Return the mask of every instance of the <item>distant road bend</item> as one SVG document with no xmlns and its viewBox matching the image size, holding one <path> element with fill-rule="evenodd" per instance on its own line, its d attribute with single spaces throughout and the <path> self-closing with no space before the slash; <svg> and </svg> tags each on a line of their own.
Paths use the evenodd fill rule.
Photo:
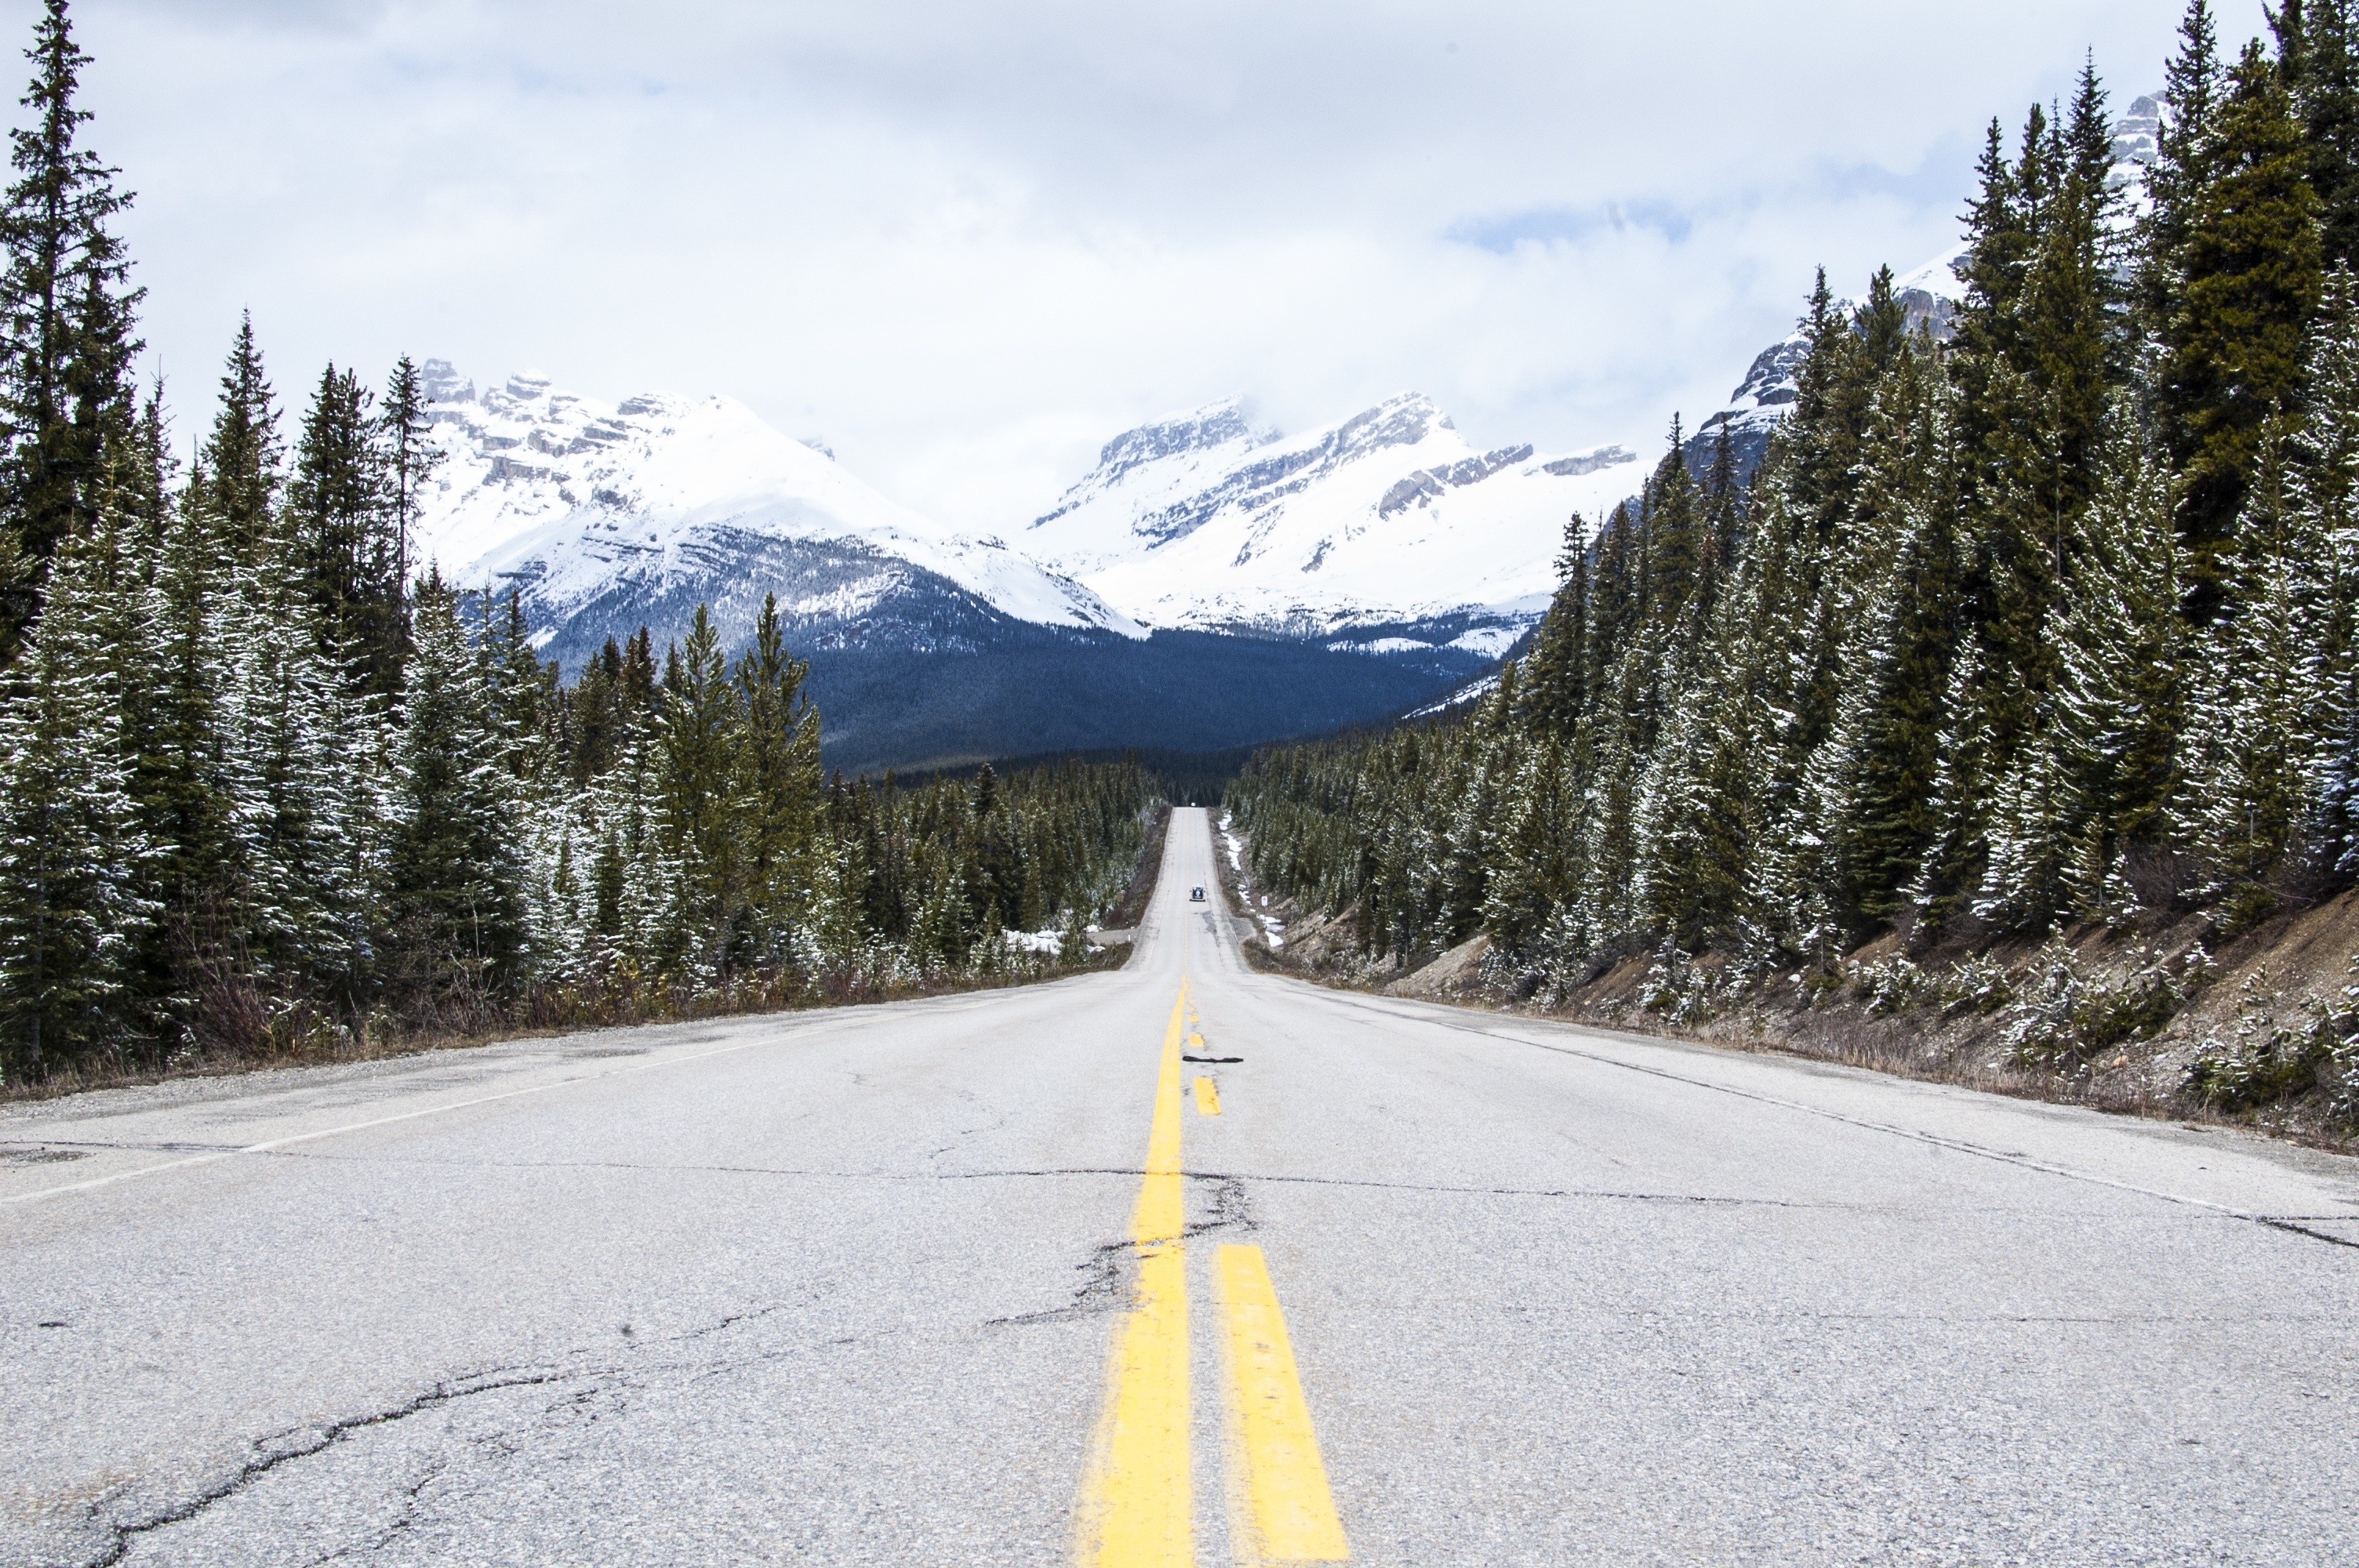
<svg viewBox="0 0 2359 1568">
<path fill-rule="evenodd" d="M 1176 815 L 1157 900 L 1126 969 L 1045 986 L 886 1006 L 582 1034 L 375 1064 L 115 1091 L 0 1110 L 0 1563 L 17 1564 L 1375 1564 L 2332 1563 L 2359 1562 L 2359 1169 L 2301 1149 L 1809 1065 L 1323 989 L 1248 972 L 1217 895 L 1209 824 Z"/>
</svg>

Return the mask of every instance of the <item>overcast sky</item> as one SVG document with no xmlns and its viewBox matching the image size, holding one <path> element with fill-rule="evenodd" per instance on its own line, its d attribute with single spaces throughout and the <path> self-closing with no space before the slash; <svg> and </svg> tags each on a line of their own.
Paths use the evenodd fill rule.
<svg viewBox="0 0 2359 1568">
<path fill-rule="evenodd" d="M 202 418 L 239 309 L 249 306 L 281 395 L 297 401 L 329 358 L 380 377 L 397 353 L 447 357 L 483 383 L 527 367 L 603 398 L 647 388 L 734 395 L 904 502 L 970 527 L 1019 525 L 1089 465 L 1105 438 L 1145 417 L 1239 392 L 1289 431 L 1336 418 L 1404 388 L 1429 392 L 1477 445 L 1657 444 L 1674 408 L 1693 419 L 1721 405 L 1756 350 L 1788 329 L 1818 263 L 1848 292 L 1880 261 L 1908 268 L 1952 243 L 1984 124 L 2064 92 L 2089 49 L 2119 106 L 2159 83 L 2178 0 L 1654 5 L 922 0 L 78 0 L 93 145 L 139 194 L 126 228 L 148 297 L 144 323 L 188 435 Z M 2227 0 L 2223 34 L 2257 31 L 2261 5 Z M 20 40 L 38 6 L 0 0 Z"/>
</svg>

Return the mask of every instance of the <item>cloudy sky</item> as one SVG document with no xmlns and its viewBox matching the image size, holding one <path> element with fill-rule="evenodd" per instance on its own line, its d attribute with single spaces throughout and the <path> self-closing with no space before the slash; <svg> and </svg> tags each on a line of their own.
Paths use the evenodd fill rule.
<svg viewBox="0 0 2359 1568">
<path fill-rule="evenodd" d="M 1653 443 L 1676 408 L 1693 418 L 1720 405 L 1756 350 L 1788 329 L 1818 263 L 1847 291 L 1880 261 L 1908 268 L 1951 243 L 1983 124 L 2065 92 L 2088 49 L 2120 104 L 2159 82 L 2178 0 L 1615 4 L 1252 0 L 77 0 L 95 145 L 139 194 L 128 232 L 148 296 L 146 326 L 187 433 L 201 420 L 239 309 L 250 307 L 281 392 L 299 393 L 329 358 L 380 374 L 397 353 L 447 357 L 482 382 L 530 367 L 594 396 L 655 387 L 734 395 L 903 501 L 967 526 L 1011 526 L 1038 513 L 1114 432 L 1155 414 L 1242 392 L 1288 430 L 1326 422 L 1407 387 L 1432 394 L 1477 444 Z M 2223 33 L 2256 31 L 2261 5 L 2228 0 Z M 0 0 L 0 16 L 24 38 L 38 5 Z"/>
</svg>

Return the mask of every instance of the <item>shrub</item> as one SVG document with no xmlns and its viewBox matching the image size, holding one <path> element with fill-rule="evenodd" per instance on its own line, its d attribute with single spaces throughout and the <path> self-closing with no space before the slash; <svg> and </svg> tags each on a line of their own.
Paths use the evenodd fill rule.
<svg viewBox="0 0 2359 1568">
<path fill-rule="evenodd" d="M 1695 969 L 1691 957 L 1668 937 L 1656 954 L 1636 991 L 1636 1003 L 1644 1011 L 1658 1014 L 1674 1022 L 1698 1022 L 1712 1015 L 1710 978 Z"/>
<path fill-rule="evenodd" d="M 2007 1041 L 2018 1063 L 2073 1076 L 2084 1076 L 2096 1054 L 2121 1043 L 2156 1033 L 2184 1004 L 2188 992 L 2152 950 L 2137 947 L 2129 951 L 2129 971 L 2116 979 L 2088 970 L 2071 947 L 2057 940 L 2043 949 L 2026 972 L 2017 1014 L 2007 1029 Z"/>
<path fill-rule="evenodd" d="M 2298 1004 L 2303 1016 L 2290 1024 L 2278 1017 L 2283 1000 L 2268 987 L 2265 968 L 2248 977 L 2239 990 L 2235 1022 L 2229 1040 L 2207 1036 L 2187 1069 L 2182 1087 L 2192 1098 L 2220 1109 L 2240 1110 L 2279 1102 L 2316 1087 L 2325 1092 L 2328 1119 L 2345 1128 L 2359 1128 L 2359 983 L 2343 987 L 2337 1000 L 2307 996 Z M 2353 971 L 2359 974 L 2359 956 L 2354 956 Z"/>
<path fill-rule="evenodd" d="M 1961 962 L 1940 981 L 1939 993 L 1948 1014 L 1969 1011 L 1980 1014 L 1993 1013 L 2013 1000 L 2013 987 L 2004 968 L 1995 960 L 1978 954 Z"/>
<path fill-rule="evenodd" d="M 1868 966 L 1853 962 L 1844 966 L 1846 977 L 1864 997 L 1871 1013 L 1886 1014 L 1906 1011 L 1939 999 L 1943 991 L 1940 981 L 1903 955 L 1892 954 Z"/>
</svg>

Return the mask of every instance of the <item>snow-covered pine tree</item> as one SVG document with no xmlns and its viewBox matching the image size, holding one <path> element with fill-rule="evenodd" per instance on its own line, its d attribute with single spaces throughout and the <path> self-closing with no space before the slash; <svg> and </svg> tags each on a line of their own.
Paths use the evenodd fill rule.
<svg viewBox="0 0 2359 1568">
<path fill-rule="evenodd" d="M 1832 908 L 1853 924 L 1888 918 L 1901 907 L 1898 892 L 1910 877 L 1931 831 L 1928 798 L 1939 738 L 1940 708 L 1961 612 L 1954 549 L 1958 483 L 1952 393 L 1930 341 L 1919 340 L 1895 365 L 1879 393 L 1860 503 L 1841 540 L 1837 698 L 1828 739 L 1812 759 L 1813 794 L 1826 811 L 1818 878 Z"/>
<path fill-rule="evenodd" d="M 2164 359 L 2155 384 L 2162 441 L 2179 477 L 2179 525 L 2188 551 L 2189 607 L 2200 622 L 2221 613 L 2235 570 L 2237 519 L 2265 449 L 2279 438 L 2276 423 L 2299 404 L 2305 328 L 2318 301 L 2321 275 L 2315 198 L 2308 183 L 2302 130 L 2275 65 L 2254 39 L 2227 75 L 2187 189 L 2172 185 L 2171 251 L 2158 264 L 2167 283 L 2167 308 L 2158 321 Z"/>
<path fill-rule="evenodd" d="M 456 594 L 431 575 L 415 595 L 414 651 L 405 669 L 398 730 L 390 751 L 383 892 L 388 931 L 388 979 L 405 1004 L 422 1007 L 447 1000 L 471 1007 L 525 979 L 524 836 L 516 782 L 505 762 L 506 741 L 478 655 L 461 620 Z"/>
<path fill-rule="evenodd" d="M 422 375 L 410 359 L 404 354 L 392 371 L 379 413 L 395 564 L 393 579 L 398 591 L 407 595 L 413 568 L 412 545 L 423 509 L 426 488 L 444 460 L 444 451 L 431 440 L 431 424 Z"/>
<path fill-rule="evenodd" d="M 35 1076 L 108 1053 L 119 1057 L 147 1034 L 135 968 L 141 939 L 158 911 L 143 892 L 147 848 L 130 791 L 121 695 L 106 633 L 122 626 L 127 602 L 110 581 L 113 525 L 102 521 L 98 539 L 69 535 L 56 551 L 46 608 L 0 711 L 0 1070 L 10 1078 Z"/>
<path fill-rule="evenodd" d="M 242 568 L 216 632 L 228 667 L 221 710 L 227 794 L 238 877 L 234 896 L 245 949 L 283 999 L 333 997 L 349 1011 L 359 1003 L 368 937 L 368 853 L 375 825 L 378 703 L 348 690 L 345 643 L 312 593 L 304 568 L 310 552 L 294 519 L 283 515 L 269 527 L 260 559 Z"/>
<path fill-rule="evenodd" d="M 744 808 L 748 815 L 747 878 L 758 953 L 764 961 L 777 962 L 790 951 L 807 914 L 811 895 L 821 775 L 819 753 L 819 715 L 802 693 L 808 665 L 788 655 L 774 595 L 766 595 L 751 643 L 734 667 L 744 723 Z"/>
<path fill-rule="evenodd" d="M 1486 881 L 1481 925 L 1493 935 L 1500 961 L 1527 972 L 1537 970 L 1544 960 L 1538 940 L 1569 892 L 1576 872 L 1569 859 L 1579 839 L 1566 830 L 1577 807 L 1567 787 L 1564 742 L 1551 734 L 1515 748 L 1516 773 L 1506 790 Z"/>
<path fill-rule="evenodd" d="M 745 721 L 741 697 L 708 612 L 700 605 L 686 640 L 668 659 L 658 730 L 663 805 L 660 830 L 666 855 L 677 863 L 679 875 L 663 948 L 667 965 L 682 977 L 725 982 L 735 960 L 739 924 L 747 908 L 748 825 L 739 807 L 739 747 Z"/>
<path fill-rule="evenodd" d="M 2133 908 L 2136 897 L 2125 879 L 2125 860 L 2136 849 L 2168 849 L 2181 784 L 2180 732 L 2186 720 L 2185 651 L 2189 628 L 2180 611 L 2180 546 L 2173 527 L 2169 478 L 2131 397 L 2116 402 L 2101 485 L 2078 531 L 2068 583 L 2050 628 L 2060 662 L 2054 723 L 2082 815 L 2069 831 L 2079 850 L 2068 882 L 2071 911 L 2083 918 L 2113 918 Z"/>
<path fill-rule="evenodd" d="M 2315 681 L 2313 632 L 2305 609 L 2318 598 L 2311 576 L 2325 554 L 2323 542 L 2310 537 L 2310 515 L 2294 503 L 2285 440 L 2264 449 L 2239 521 L 2234 569 L 2223 584 L 2226 611 L 2202 635 L 2190 733 L 2195 751 L 2190 770 L 2199 787 L 2193 811 L 2198 852 L 2227 901 L 2232 925 L 2267 908 L 2274 899 L 2271 883 L 2287 857 L 2304 815 L 2308 742 L 2321 731 L 2321 697 Z"/>
<path fill-rule="evenodd" d="M 2359 43 L 2351 0 L 2285 0 L 2267 18 L 2277 42 L 2278 63 L 2303 128 L 2309 181 L 2318 200 L 2322 257 L 2329 267 L 2359 260 Z"/>
<path fill-rule="evenodd" d="M 284 503 L 289 569 L 297 575 L 322 635 L 321 649 L 351 664 L 350 685 L 389 699 L 397 688 L 403 634 L 403 591 L 392 484 L 371 395 L 354 373 L 330 365 L 323 373 L 301 425 Z"/>
<path fill-rule="evenodd" d="M 153 579 L 147 590 L 144 622 L 153 650 L 153 670 L 134 761 L 133 794 L 154 855 L 151 896 L 161 911 L 141 959 L 142 983 L 158 1004 L 187 1017 L 201 975 L 236 938 L 234 892 L 242 874 L 229 781 L 228 730 L 223 709 L 234 676 L 225 635 L 234 611 L 235 572 L 223 547 L 201 465 L 179 498 L 158 547 Z"/>
<path fill-rule="evenodd" d="M 2310 341 L 2306 418 L 2293 468 L 2294 504 L 2303 513 L 2303 532 L 2323 550 L 2315 570 L 2319 600 L 2310 609 L 2315 633 L 2311 676 L 2321 697 L 2320 732 L 2309 764 L 2311 828 L 2320 870 L 2337 880 L 2359 876 L 2359 282 L 2346 264 L 2329 274 Z"/>
<path fill-rule="evenodd" d="M 2001 929 L 2046 933 L 2071 900 L 2071 878 L 2081 859 L 2075 854 L 2086 810 L 2076 788 L 2050 698 L 2042 697 L 2034 708 L 2028 733 L 2020 739 L 2007 767 L 1992 787 L 1986 823 L 1984 870 L 1973 906 L 1975 914 Z"/>
</svg>

